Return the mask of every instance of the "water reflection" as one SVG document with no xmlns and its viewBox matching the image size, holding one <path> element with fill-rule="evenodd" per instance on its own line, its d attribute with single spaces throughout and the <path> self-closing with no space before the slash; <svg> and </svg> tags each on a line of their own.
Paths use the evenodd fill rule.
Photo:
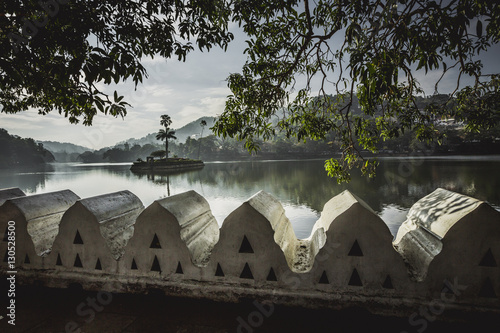
<svg viewBox="0 0 500 333">
<path fill-rule="evenodd" d="M 37 193 L 44 190 L 46 183 L 55 169 L 53 165 L 48 164 L 46 165 L 20 168 L 15 172 L 9 171 L 11 170 L 0 169 L 0 188 L 20 187 L 26 194 Z"/>
<path fill-rule="evenodd" d="M 207 163 L 203 169 L 163 174 L 134 174 L 129 169 L 131 164 L 55 164 L 35 170 L 0 171 L 0 188 L 18 187 L 27 193 L 39 193 L 70 189 L 83 198 L 128 189 L 138 196 L 146 206 L 160 198 L 194 189 L 206 198 L 220 225 L 226 216 L 244 201 L 262 189 L 278 198 L 282 202 L 299 238 L 306 238 L 328 199 L 348 189 L 362 199 L 382 217 L 394 235 L 405 217 L 407 210 L 418 200 L 439 187 L 465 194 L 487 201 L 495 207 L 500 207 L 500 193 L 496 190 L 500 187 L 499 161 L 479 160 L 473 158 L 451 159 L 381 159 L 376 179 L 368 179 L 354 173 L 351 183 L 340 185 L 326 176 L 323 166 L 324 160 L 304 161 L 268 161 Z"/>
</svg>

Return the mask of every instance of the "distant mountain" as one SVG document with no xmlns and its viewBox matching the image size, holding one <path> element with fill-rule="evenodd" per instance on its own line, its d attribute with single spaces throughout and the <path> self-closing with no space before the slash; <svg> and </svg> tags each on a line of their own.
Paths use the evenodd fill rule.
<svg viewBox="0 0 500 333">
<path fill-rule="evenodd" d="M 188 137 L 195 136 L 195 138 L 199 138 L 201 134 L 202 128 L 200 124 L 202 120 L 205 120 L 207 124 L 203 130 L 203 138 L 214 133 L 209 129 L 215 124 L 216 118 L 214 117 L 202 117 L 178 129 L 174 129 L 175 135 L 177 138 L 176 142 L 180 143 L 184 143 Z M 123 145 L 126 141 L 131 147 L 137 144 L 142 146 L 146 144 L 157 144 L 161 142 L 156 139 L 156 131 L 155 133 L 151 133 L 139 139 L 132 138 L 118 143 L 116 146 Z M 160 126 L 157 128 L 160 129 Z"/>
<path fill-rule="evenodd" d="M 80 154 L 86 151 L 93 151 L 93 149 L 77 145 L 70 143 L 63 143 L 51 141 L 39 141 L 37 142 L 42 143 L 44 148 L 52 152 L 53 153 L 60 153 L 65 152 L 69 154 L 73 153 L 77 153 Z"/>
<path fill-rule="evenodd" d="M 203 130 L 203 137 L 214 134 L 210 129 L 214 124 L 217 118 L 213 117 L 202 117 L 180 128 L 175 130 L 175 135 L 179 143 L 184 143 L 188 137 L 195 135 L 195 138 L 199 138 L 201 134 L 202 128 L 200 124 L 202 120 L 205 120 L 207 124 Z"/>
</svg>

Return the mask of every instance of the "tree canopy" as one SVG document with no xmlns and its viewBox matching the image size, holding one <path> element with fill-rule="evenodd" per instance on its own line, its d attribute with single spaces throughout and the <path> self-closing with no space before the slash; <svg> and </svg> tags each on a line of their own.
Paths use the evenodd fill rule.
<svg viewBox="0 0 500 333">
<path fill-rule="evenodd" d="M 116 83 L 130 79 L 137 85 L 148 75 L 140 60 L 147 56 L 175 57 L 179 60 L 185 60 L 186 56 L 195 46 L 202 50 L 217 46 L 225 48 L 232 37 L 227 28 L 229 13 L 225 0 L 166 1 L 144 0 L 41 0 L 0 1 L 0 103 L 2 112 L 14 113 L 35 107 L 42 115 L 54 110 L 68 117 L 71 123 L 82 121 L 86 125 L 91 125 L 94 116 L 99 112 L 116 116 L 125 116 L 129 104 L 116 91 L 110 96 L 103 91 L 100 84 Z"/>
<path fill-rule="evenodd" d="M 324 164 L 329 173 L 340 181 L 349 180 L 349 169 L 360 166 L 363 172 L 373 175 L 376 162 L 364 159 L 361 150 L 376 152 L 378 141 L 397 137 L 409 129 L 416 130 L 418 140 L 441 139 L 434 122 L 435 117 L 447 116 L 464 122 L 469 130 L 487 129 L 499 123 L 500 117 L 499 99 L 500 79 L 499 73 L 483 73 L 483 64 L 478 56 L 500 40 L 500 9 L 498 1 L 474 0 L 423 1 L 419 0 L 364 0 L 360 1 L 338 0 L 298 1 L 260 1 L 258 5 L 249 1 L 238 1 L 235 7 L 236 17 L 249 37 L 246 51 L 248 59 L 241 72 L 229 75 L 228 84 L 232 92 L 226 103 L 226 109 L 214 127 L 219 135 L 241 138 L 250 150 L 257 149 L 255 142 L 257 136 L 269 138 L 275 135 L 277 130 L 283 131 L 290 137 L 320 139 L 333 132 L 341 144 L 342 154 L 341 159 L 331 159 Z M 456 76 L 456 86 L 445 99 L 422 108 L 417 107 L 417 97 L 424 92 L 415 75 L 416 70 L 431 71 L 440 70 L 443 74 L 434 82 L 437 93 L 442 76 L 452 74 Z M 467 77 L 472 78 L 472 84 L 464 87 Z M 353 112 L 354 106 L 361 108 L 361 115 Z"/>
<path fill-rule="evenodd" d="M 231 92 L 224 111 L 214 127 L 216 134 L 243 139 L 248 150 L 258 149 L 256 137 L 271 138 L 279 131 L 300 139 L 323 139 L 332 132 L 342 147 L 342 158 L 327 160 L 326 169 L 340 180 L 349 180 L 349 168 L 358 167 L 371 175 L 376 163 L 364 159 L 361 150 L 376 151 L 378 142 L 399 136 L 409 129 L 416 130 L 418 140 L 439 140 L 442 134 L 435 126 L 434 119 L 443 115 L 464 122 L 469 131 L 487 130 L 500 122 L 499 101 L 500 73 L 484 72 L 480 56 L 500 39 L 500 9 L 498 1 L 484 0 L 314 0 L 193 0 L 189 1 L 117 0 L 44 0 L 21 0 L 0 2 L 0 101 L 2 112 L 13 113 L 35 107 L 43 115 L 55 110 L 69 118 L 69 122 L 90 125 L 97 112 L 123 117 L 129 105 L 117 91 L 109 97 L 100 86 L 131 79 L 137 86 L 147 74 L 140 60 L 149 56 L 176 57 L 182 61 L 195 46 L 204 51 L 214 46 L 226 48 L 233 36 L 228 27 L 231 22 L 239 24 L 247 36 L 247 61 L 240 73 L 233 73 L 227 78 Z M 456 76 L 456 86 L 445 99 L 419 109 L 416 100 L 423 91 L 415 73 L 419 70 L 426 72 L 440 70 L 443 76 L 434 78 L 437 93 L 442 77 L 449 75 Z M 354 103 L 361 109 L 362 113 L 353 113 Z"/>
</svg>

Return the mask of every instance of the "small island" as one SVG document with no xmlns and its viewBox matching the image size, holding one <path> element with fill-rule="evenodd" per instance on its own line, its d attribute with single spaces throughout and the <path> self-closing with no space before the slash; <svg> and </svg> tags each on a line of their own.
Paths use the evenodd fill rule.
<svg viewBox="0 0 500 333">
<path fill-rule="evenodd" d="M 166 128 L 160 129 L 156 137 L 159 140 L 165 140 L 165 150 L 161 150 L 153 152 L 148 156 L 146 161 L 139 159 L 135 162 L 133 164 L 130 170 L 134 172 L 154 172 L 177 171 L 181 170 L 203 168 L 204 166 L 203 161 L 197 159 L 181 158 L 174 156 L 174 158 L 169 158 L 168 155 L 169 150 L 168 147 L 168 139 L 176 139 L 175 132 L 169 128 L 172 122 L 170 116 L 166 115 L 161 116 L 160 124 Z M 206 124 L 205 120 L 201 122 L 202 129 Z"/>
<path fill-rule="evenodd" d="M 133 171 L 146 171 L 148 172 L 153 171 L 157 172 L 168 171 L 174 171 L 189 169 L 203 168 L 204 166 L 203 161 L 199 160 L 184 158 L 180 158 L 156 159 L 151 156 L 147 158 L 147 161 L 139 160 L 133 163 L 130 170 Z"/>
</svg>

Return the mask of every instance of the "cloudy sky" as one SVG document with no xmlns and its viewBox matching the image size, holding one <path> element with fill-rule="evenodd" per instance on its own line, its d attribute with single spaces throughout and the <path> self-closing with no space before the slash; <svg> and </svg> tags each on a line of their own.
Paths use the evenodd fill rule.
<svg viewBox="0 0 500 333">
<path fill-rule="evenodd" d="M 140 138 L 150 133 L 158 131 L 160 115 L 167 114 L 172 117 L 172 128 L 178 128 L 203 116 L 215 116 L 223 112 L 226 98 L 230 93 L 225 80 L 230 73 L 240 72 L 245 60 L 243 51 L 246 46 L 243 34 L 237 32 L 235 40 L 229 45 L 227 52 L 214 48 L 209 52 L 201 53 L 198 49 L 188 54 L 186 62 L 180 62 L 176 59 L 148 58 L 143 61 L 150 76 L 135 91 L 132 82 L 127 82 L 105 90 L 111 93 L 116 88 L 132 106 L 124 119 L 101 115 L 95 117 L 92 127 L 70 124 L 67 119 L 55 112 L 45 116 L 38 115 L 34 110 L 11 115 L 0 113 L 0 127 L 6 129 L 11 134 L 42 140 L 68 142 L 96 149 L 109 146 L 130 138 Z M 485 64 L 485 72 L 500 73 L 500 64 L 497 58 L 500 53 L 500 48 L 498 45 L 482 57 Z M 426 75 L 422 72 L 415 75 L 429 95 L 434 91 L 434 83 L 441 74 L 440 70 Z M 453 90 L 456 78 L 451 75 L 440 83 L 440 93 L 447 93 Z"/>
<path fill-rule="evenodd" d="M 159 121 L 162 114 L 169 114 L 173 120 L 172 127 L 179 128 L 186 124 L 203 116 L 215 116 L 224 110 L 225 98 L 230 93 L 225 80 L 229 73 L 239 72 L 246 60 L 243 54 L 244 40 L 236 39 L 228 48 L 227 52 L 214 48 L 209 52 L 202 53 L 197 49 L 188 55 L 185 62 L 179 62 L 176 57 L 172 59 L 156 58 L 145 58 L 143 63 L 150 76 L 135 90 L 132 82 L 126 82 L 113 87 L 107 87 L 105 91 L 112 92 L 116 88 L 133 107 L 128 109 L 125 119 L 101 115 L 95 116 L 92 127 L 70 124 L 67 119 L 55 112 L 45 116 L 38 115 L 36 111 L 32 110 L 12 115 L 0 114 L 0 127 L 7 129 L 9 133 L 38 140 L 48 140 L 73 143 L 96 149 L 113 145 L 118 142 L 132 137 L 140 138 L 161 128 Z"/>
</svg>

